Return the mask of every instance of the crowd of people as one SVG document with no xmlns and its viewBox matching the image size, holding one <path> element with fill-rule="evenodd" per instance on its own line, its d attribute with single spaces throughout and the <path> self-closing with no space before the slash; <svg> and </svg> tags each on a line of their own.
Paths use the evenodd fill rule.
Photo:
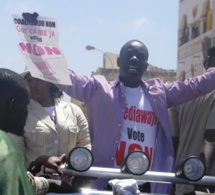
<svg viewBox="0 0 215 195">
<path fill-rule="evenodd" d="M 0 194 L 45 194 L 49 192 L 59 192 L 64 193 L 80 191 L 73 184 L 73 177 L 64 175 L 58 166 L 65 163 L 67 156 L 72 149 L 79 146 L 91 149 L 94 159 L 93 166 L 111 168 L 120 168 L 126 156 L 131 152 L 137 150 L 143 151 L 150 157 L 150 171 L 173 172 L 175 164 L 192 155 L 200 156 L 206 163 L 208 175 L 213 175 L 215 170 L 213 166 L 215 141 L 214 129 L 214 119 L 215 61 L 215 47 L 209 49 L 207 58 L 204 62 L 204 66 L 207 72 L 200 76 L 179 81 L 163 83 L 159 78 L 151 79 L 145 82 L 142 78 L 147 69 L 149 53 L 145 44 L 138 40 L 131 40 L 124 44 L 121 49 L 117 61 L 119 69 L 119 77 L 114 81 L 108 81 L 103 75 L 96 75 L 92 77 L 88 77 L 76 74 L 73 70 L 68 70 L 72 85 L 63 85 L 51 83 L 31 76 L 31 72 L 27 70 L 21 74 L 15 73 L 14 71 L 2 68 L 0 70 L 0 143 L 1 147 L 0 156 L 1 171 L 0 176 Z M 133 186 L 133 193 L 147 192 L 163 194 L 193 194 L 196 190 L 211 191 L 215 189 L 198 188 L 198 186 L 189 186 L 150 182 L 138 183 L 133 180 L 111 180 L 99 178 L 90 181 L 88 185 L 99 190 L 107 190 L 112 188 L 116 192 L 120 189 Z M 63 92 L 76 99 L 85 103 L 88 118 L 86 119 L 82 111 L 78 106 L 61 100 Z M 58 180 L 49 174 L 44 174 L 41 165 L 55 170 L 59 176 Z M 136 134 L 142 135 L 140 139 L 133 135 Z"/>
</svg>

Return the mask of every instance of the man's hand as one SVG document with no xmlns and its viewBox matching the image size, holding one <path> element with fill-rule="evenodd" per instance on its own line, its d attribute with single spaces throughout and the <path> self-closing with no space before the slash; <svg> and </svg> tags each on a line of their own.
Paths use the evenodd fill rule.
<svg viewBox="0 0 215 195">
<path fill-rule="evenodd" d="M 60 170 L 58 166 L 65 163 L 66 161 L 66 154 L 62 154 L 60 157 L 54 156 L 50 156 L 52 157 L 44 155 L 38 157 L 34 162 L 35 166 L 40 166 L 44 165 L 46 167 L 54 170 L 61 176 L 63 176 L 63 172 Z"/>
<path fill-rule="evenodd" d="M 35 12 L 33 14 L 29 13 L 25 12 L 27 13 L 23 13 L 22 16 L 28 23 L 32 24 L 36 24 L 37 22 L 37 16 L 38 18 L 39 14 Z"/>
</svg>

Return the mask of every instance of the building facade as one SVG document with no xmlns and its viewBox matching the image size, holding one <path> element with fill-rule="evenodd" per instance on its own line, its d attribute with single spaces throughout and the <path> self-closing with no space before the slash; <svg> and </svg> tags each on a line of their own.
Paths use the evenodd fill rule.
<svg viewBox="0 0 215 195">
<path fill-rule="evenodd" d="M 156 67 L 149 64 L 147 71 L 144 73 L 143 78 L 144 80 L 148 80 L 154 78 L 159 78 L 164 82 L 171 82 L 176 80 L 176 71 L 174 70 L 168 70 Z M 116 79 L 118 77 L 119 73 L 119 69 L 114 69 L 98 68 L 97 71 L 92 73 L 92 77 L 94 75 L 103 75 L 105 76 L 107 80 L 111 81 Z"/>
<path fill-rule="evenodd" d="M 177 79 L 181 81 L 183 77 L 187 78 L 196 76 L 204 73 L 203 62 L 207 55 L 207 51 L 210 47 L 215 45 L 215 24 L 214 26 L 215 16 L 214 12 L 215 0 L 180 0 L 179 5 L 179 12 L 178 35 L 178 52 L 177 75 Z"/>
</svg>

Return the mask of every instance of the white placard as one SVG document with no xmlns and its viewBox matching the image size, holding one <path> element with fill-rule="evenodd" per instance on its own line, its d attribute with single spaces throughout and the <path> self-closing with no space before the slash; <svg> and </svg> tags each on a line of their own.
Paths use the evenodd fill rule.
<svg viewBox="0 0 215 195">
<path fill-rule="evenodd" d="M 67 63 L 66 59 L 63 54 L 58 45 L 58 24 L 56 19 L 43 17 L 37 17 L 37 22 L 34 24 L 30 24 L 21 17 L 17 15 L 12 15 L 14 24 L 18 34 L 22 42 L 18 45 L 21 52 L 26 62 L 26 65 L 32 76 L 53 83 L 70 85 L 71 81 L 69 77 Z"/>
</svg>

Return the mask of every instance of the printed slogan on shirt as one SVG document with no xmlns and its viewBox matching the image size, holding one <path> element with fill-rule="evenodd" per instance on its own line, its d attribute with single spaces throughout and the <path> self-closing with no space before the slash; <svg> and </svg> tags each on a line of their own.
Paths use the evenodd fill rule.
<svg viewBox="0 0 215 195">
<path fill-rule="evenodd" d="M 146 129 L 147 126 L 147 131 L 150 130 L 154 131 L 154 129 L 156 129 L 157 122 L 157 118 L 152 110 L 144 110 L 138 109 L 134 106 L 127 107 L 129 106 L 127 105 L 125 106 L 124 117 L 124 121 L 133 122 L 134 124 L 138 124 L 142 125 L 143 128 L 139 129 L 135 129 L 127 126 L 126 129 L 125 137 L 123 138 L 126 140 L 121 140 L 118 147 L 116 154 L 116 166 L 121 166 L 126 155 L 131 152 L 137 150 L 139 150 L 145 152 L 148 156 L 150 160 L 151 161 L 152 161 L 153 155 L 153 147 L 147 144 L 146 145 L 147 138 L 146 134 L 150 134 L 150 132 L 146 132 L 143 129 Z"/>
</svg>

